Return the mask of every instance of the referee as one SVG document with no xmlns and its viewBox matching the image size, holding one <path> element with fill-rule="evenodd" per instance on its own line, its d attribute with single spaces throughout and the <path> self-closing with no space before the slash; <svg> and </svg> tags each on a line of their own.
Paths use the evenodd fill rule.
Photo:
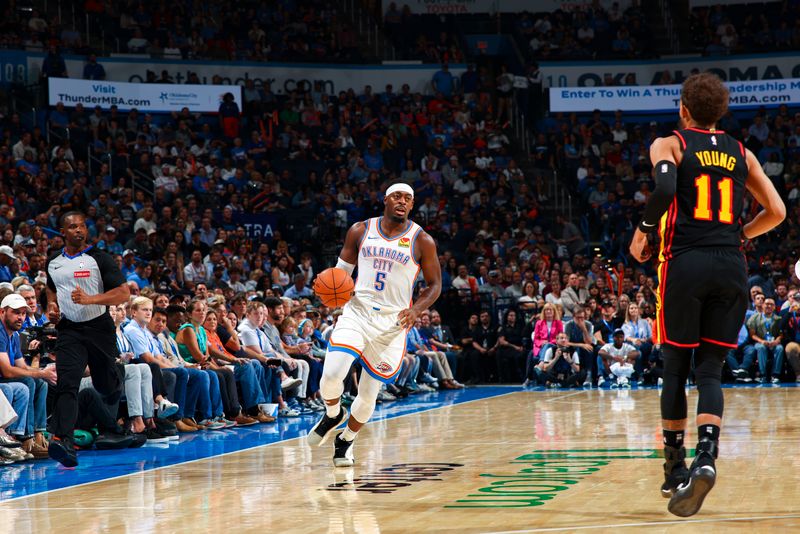
<svg viewBox="0 0 800 534">
<path fill-rule="evenodd" d="M 61 222 L 65 245 L 63 249 L 49 258 L 46 269 L 48 302 L 57 302 L 61 317 L 57 325 L 58 337 L 55 349 L 57 378 L 54 408 L 49 429 L 54 437 L 49 446 L 49 456 L 66 467 L 74 467 L 78 464 L 73 442 L 73 433 L 78 411 L 77 395 L 80 381 L 88 363 L 94 388 L 102 394 L 107 402 L 113 403 L 118 400 L 122 387 L 122 378 L 115 362 L 118 353 L 114 324 L 107 311 L 107 306 L 125 304 L 130 295 L 126 280 L 112 257 L 106 253 L 85 243 L 88 233 L 84 213 L 71 211 L 63 215 Z"/>
</svg>

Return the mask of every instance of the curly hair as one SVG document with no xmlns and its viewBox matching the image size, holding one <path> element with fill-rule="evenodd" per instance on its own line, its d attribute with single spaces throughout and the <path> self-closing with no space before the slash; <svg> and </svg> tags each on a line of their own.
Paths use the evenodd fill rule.
<svg viewBox="0 0 800 534">
<path fill-rule="evenodd" d="M 718 75 L 708 72 L 692 75 L 684 81 L 681 93 L 681 101 L 688 110 L 693 120 L 700 126 L 712 127 L 727 112 L 729 99 L 729 92 Z"/>
</svg>

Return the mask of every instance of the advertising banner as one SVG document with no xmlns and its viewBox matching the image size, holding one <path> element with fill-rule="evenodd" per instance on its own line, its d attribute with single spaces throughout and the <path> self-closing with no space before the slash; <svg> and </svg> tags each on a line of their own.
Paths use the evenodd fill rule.
<svg viewBox="0 0 800 534">
<path fill-rule="evenodd" d="M 248 213 L 234 213 L 233 220 L 235 224 L 243 227 L 248 238 L 263 241 L 271 241 L 277 228 L 277 219 L 273 214 L 261 213 L 254 214 Z"/>
<path fill-rule="evenodd" d="M 408 6 L 412 13 L 419 14 L 459 14 L 482 13 L 516 13 L 527 11 L 532 13 L 543 12 L 553 12 L 558 10 L 571 11 L 586 9 L 597 3 L 608 9 L 615 3 L 619 4 L 620 11 L 624 11 L 630 4 L 630 0 L 600 0 L 596 2 L 592 0 L 383 0 L 383 9 L 385 13 L 393 2 L 399 9 Z"/>
<path fill-rule="evenodd" d="M 627 76 L 632 75 L 637 85 L 657 85 L 661 82 L 662 73 L 667 72 L 673 83 L 681 83 L 695 69 L 713 72 L 726 81 L 775 80 L 789 78 L 800 78 L 800 55 L 793 53 L 777 54 L 705 57 L 693 57 L 673 59 L 642 61 L 547 62 L 540 62 L 540 69 L 545 87 L 596 87 L 607 85 L 606 79 L 615 85 L 625 85 Z"/>
<path fill-rule="evenodd" d="M 106 80 L 122 82 L 140 83 L 146 80 L 148 71 L 154 71 L 159 78 L 164 70 L 176 85 L 185 86 L 190 73 L 195 73 L 202 84 L 243 85 L 251 79 L 257 88 L 269 83 L 274 94 L 286 94 L 295 90 L 311 90 L 317 82 L 326 94 L 337 94 L 352 88 L 358 93 L 362 92 L 365 85 L 371 85 L 375 93 L 383 92 L 387 84 L 393 85 L 394 91 L 399 92 L 403 84 L 408 83 L 412 92 L 430 93 L 432 76 L 442 67 L 438 65 L 404 64 L 372 65 L 302 64 L 288 64 L 241 62 L 161 60 L 134 58 L 112 57 L 98 59 L 106 72 Z M 39 77 L 43 54 L 30 54 L 28 58 L 27 72 L 29 83 L 35 82 Z M 85 63 L 85 58 L 72 56 L 65 57 L 68 73 L 71 78 L 80 77 Z M 466 70 L 466 65 L 449 65 L 450 72 L 457 77 Z"/>
<path fill-rule="evenodd" d="M 591 87 L 550 88 L 550 107 L 552 112 L 588 112 L 597 109 L 604 111 L 668 112 L 677 110 L 680 100 L 681 85 L 664 85 L 660 86 Z M 784 79 L 747 82 L 725 82 L 730 92 L 729 107 L 733 109 L 757 108 L 761 106 L 776 106 L 782 104 L 790 105 L 800 105 L 800 79 Z"/>
<path fill-rule="evenodd" d="M 689 5 L 691 8 L 700 7 L 711 7 L 722 4 L 724 3 L 719 0 L 689 0 Z M 762 4 L 770 2 L 776 2 L 779 0 L 726 0 L 723 5 L 740 4 Z"/>
<path fill-rule="evenodd" d="M 105 110 L 116 104 L 120 111 L 126 111 L 134 108 L 144 112 L 164 112 L 179 111 L 185 107 L 192 112 L 217 112 L 224 94 L 230 92 L 241 109 L 242 108 L 241 87 L 221 85 L 187 85 L 128 83 L 121 82 L 81 80 L 66 78 L 48 78 L 49 105 L 55 105 L 60 102 L 70 108 L 81 102 L 85 108 L 93 108 L 98 105 Z"/>
</svg>

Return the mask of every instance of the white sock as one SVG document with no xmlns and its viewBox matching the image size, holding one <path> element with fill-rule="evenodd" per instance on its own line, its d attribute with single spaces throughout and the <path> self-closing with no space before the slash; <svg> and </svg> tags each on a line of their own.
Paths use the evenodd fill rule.
<svg viewBox="0 0 800 534">
<path fill-rule="evenodd" d="M 325 405 L 326 411 L 326 415 L 329 417 L 333 418 L 337 416 L 339 414 L 340 410 L 340 401 L 333 405 L 329 404 L 326 401 Z"/>
<path fill-rule="evenodd" d="M 357 432 L 352 431 L 348 425 L 340 435 L 340 438 L 345 441 L 349 442 L 354 440 L 357 434 Z"/>
</svg>

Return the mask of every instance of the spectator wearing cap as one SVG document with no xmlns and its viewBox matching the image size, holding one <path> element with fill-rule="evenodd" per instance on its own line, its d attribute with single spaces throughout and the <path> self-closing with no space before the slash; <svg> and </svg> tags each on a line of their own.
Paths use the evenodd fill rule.
<svg viewBox="0 0 800 534">
<path fill-rule="evenodd" d="M 506 296 L 505 288 L 501 285 L 500 274 L 499 270 L 495 269 L 488 271 L 488 273 L 486 282 L 478 287 L 478 295 L 491 295 L 492 300 L 495 301 Z"/>
<path fill-rule="evenodd" d="M 154 233 L 157 229 L 157 224 L 154 209 L 150 206 L 145 206 L 140 212 L 140 217 L 136 221 L 134 225 L 134 231 L 138 231 L 140 228 L 144 228 L 148 236 L 151 229 Z"/>
<path fill-rule="evenodd" d="M 0 282 L 10 282 L 14 278 L 14 274 L 12 271 L 11 266 L 17 259 L 12 248 L 7 245 L 2 245 L 0 248 Z"/>
<path fill-rule="evenodd" d="M 123 275 L 127 278 L 127 276 L 136 272 L 137 265 L 136 264 L 136 255 L 135 251 L 130 249 L 125 249 L 122 255 L 123 263 L 122 261 L 121 271 Z"/>
<path fill-rule="evenodd" d="M 124 250 L 122 244 L 117 241 L 117 231 L 115 227 L 111 226 L 107 226 L 105 230 L 105 239 L 99 241 L 96 246 L 101 250 L 105 251 L 112 255 L 123 254 Z"/>
<path fill-rule="evenodd" d="M 617 317 L 617 305 L 610 299 L 603 299 L 600 304 L 600 319 L 594 323 L 594 335 L 598 342 L 602 344 L 613 342 L 613 331 L 621 326 L 622 322 L 621 317 Z"/>
<path fill-rule="evenodd" d="M 569 346 L 568 337 L 564 331 L 556 335 L 556 343 L 549 346 L 541 352 L 541 361 L 536 367 L 536 374 L 539 382 L 550 387 L 562 387 L 579 386 L 587 375 L 586 370 L 581 368 L 575 347 Z"/>
<path fill-rule="evenodd" d="M 291 299 L 296 300 L 303 298 L 313 298 L 314 294 L 312 290 L 305 285 L 306 279 L 304 274 L 300 273 L 294 275 L 293 283 L 285 292 L 284 296 Z"/>
<path fill-rule="evenodd" d="M 55 365 L 41 369 L 28 366 L 23 357 L 20 344 L 19 331 L 30 309 L 21 295 L 11 293 L 4 298 L 0 304 L 0 370 L 0 382 L 22 383 L 28 389 L 29 397 L 25 432 L 21 439 L 24 449 L 38 458 L 47 458 L 47 450 L 48 444 L 43 433 L 46 429 L 47 415 L 46 407 L 48 384 L 55 385 L 57 379 Z"/>
<path fill-rule="evenodd" d="M 598 381 L 597 384 L 599 388 L 608 380 L 612 380 L 612 386 L 616 385 L 621 386 L 628 384 L 628 381 L 634 371 L 634 363 L 641 353 L 632 345 L 625 342 L 625 332 L 620 328 L 616 328 L 612 334 L 612 342 L 606 344 L 599 350 L 597 362 Z"/>
<path fill-rule="evenodd" d="M 133 251 L 139 258 L 145 258 L 149 256 L 150 250 L 151 248 L 147 240 L 147 230 L 140 227 L 137 231 L 136 229 L 134 236 L 125 243 L 125 248 Z"/>
</svg>

